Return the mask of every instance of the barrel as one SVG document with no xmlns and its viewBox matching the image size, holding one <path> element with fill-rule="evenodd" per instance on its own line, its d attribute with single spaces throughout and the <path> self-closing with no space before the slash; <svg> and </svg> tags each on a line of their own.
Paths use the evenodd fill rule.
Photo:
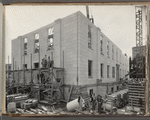
<svg viewBox="0 0 150 120">
<path fill-rule="evenodd" d="M 67 104 L 67 110 L 71 112 L 76 111 L 74 110 L 79 108 L 78 98 L 68 103 Z"/>
</svg>

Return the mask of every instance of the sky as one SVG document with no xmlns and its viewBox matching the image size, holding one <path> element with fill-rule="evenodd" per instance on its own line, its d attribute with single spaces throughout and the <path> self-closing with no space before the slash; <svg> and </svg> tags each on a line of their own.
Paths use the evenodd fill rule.
<svg viewBox="0 0 150 120">
<path fill-rule="evenodd" d="M 82 5 L 68 5 L 64 6 L 64 5 L 59 6 L 53 5 L 36 5 L 32 6 L 26 5 L 18 5 L 20 6 L 14 5 L 9 5 L 5 7 L 5 46 L 6 49 L 5 54 L 5 63 L 8 63 L 8 57 L 9 55 L 11 59 L 11 40 L 17 38 L 17 37 L 28 33 L 55 21 L 56 19 L 65 17 L 78 11 L 81 11 L 86 17 L 86 7 Z M 125 6 L 121 5 L 117 6 L 113 5 L 90 5 L 89 7 L 89 11 L 90 15 L 92 14 L 94 18 L 94 24 L 101 29 L 102 32 L 115 44 L 121 49 L 124 54 L 126 53 L 129 56 L 127 57 L 132 56 L 132 47 L 136 46 L 136 42 L 135 21 L 135 6 L 131 5 L 127 5 Z M 10 62 L 12 60 L 10 59 L 9 59 Z"/>
</svg>

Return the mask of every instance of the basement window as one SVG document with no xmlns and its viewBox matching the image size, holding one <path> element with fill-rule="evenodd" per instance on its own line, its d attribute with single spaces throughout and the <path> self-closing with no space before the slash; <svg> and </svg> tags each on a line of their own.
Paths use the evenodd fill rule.
<svg viewBox="0 0 150 120">
<path fill-rule="evenodd" d="M 27 55 L 27 38 L 24 38 L 24 55 Z"/>
<path fill-rule="evenodd" d="M 52 50 L 54 45 L 54 27 L 50 28 L 48 30 L 48 39 L 47 44 L 48 42 L 48 46 L 47 50 Z"/>
<path fill-rule="evenodd" d="M 34 68 L 39 68 L 39 63 L 34 63 Z"/>
<path fill-rule="evenodd" d="M 89 92 L 89 93 L 91 97 L 93 93 L 93 89 L 90 89 Z"/>
<path fill-rule="evenodd" d="M 119 90 L 119 86 L 117 86 L 117 92 Z"/>
<path fill-rule="evenodd" d="M 113 86 L 111 89 L 111 93 L 115 92 L 114 91 Z"/>
<path fill-rule="evenodd" d="M 23 68 L 27 69 L 27 64 L 23 64 Z"/>
<path fill-rule="evenodd" d="M 35 34 L 35 53 L 39 53 L 39 34 Z"/>
<path fill-rule="evenodd" d="M 92 27 L 88 26 L 88 48 L 91 48 L 91 28 Z"/>
<path fill-rule="evenodd" d="M 88 60 L 88 76 L 91 77 L 92 77 L 92 60 Z"/>
</svg>

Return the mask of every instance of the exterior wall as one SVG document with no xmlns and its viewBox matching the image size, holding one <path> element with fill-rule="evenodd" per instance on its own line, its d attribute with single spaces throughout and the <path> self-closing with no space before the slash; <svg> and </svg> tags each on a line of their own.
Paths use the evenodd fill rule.
<svg viewBox="0 0 150 120">
<path fill-rule="evenodd" d="M 122 88 L 121 84 L 117 84 L 113 85 L 101 85 L 97 86 L 89 87 L 87 89 L 88 94 L 90 94 L 90 90 L 93 89 L 93 94 L 94 92 L 97 96 L 99 94 L 100 95 L 104 98 L 105 98 L 107 94 L 111 94 L 118 91 L 122 89 Z M 117 85 L 119 89 L 117 91 Z M 111 90 L 113 87 L 113 91 Z"/>
<path fill-rule="evenodd" d="M 35 62 L 39 62 L 39 57 L 40 59 L 40 68 L 41 66 L 42 68 L 41 63 L 42 58 L 46 55 L 51 57 L 51 52 L 53 52 L 54 67 L 60 67 L 65 69 L 65 79 L 64 83 L 77 85 L 94 84 L 98 81 L 96 80 L 101 78 L 103 83 L 111 82 L 115 82 L 116 80 L 116 74 L 115 74 L 115 78 L 112 78 L 112 67 L 115 67 L 115 71 L 116 73 L 116 64 L 120 65 L 119 72 L 121 68 L 121 73 L 120 77 L 123 77 L 128 70 L 128 58 L 124 56 L 119 48 L 101 32 L 102 31 L 93 24 L 80 12 L 77 12 L 73 14 L 61 19 L 58 19 L 52 23 L 39 29 L 22 36 L 12 41 L 12 56 L 16 59 L 13 61 L 16 61 L 15 69 L 23 69 L 24 60 L 25 58 L 25 64 L 27 64 L 27 68 L 30 69 L 31 67 L 31 59 L 30 57 L 32 52 L 32 68 L 34 68 L 34 64 Z M 47 50 L 47 47 L 48 29 L 52 27 L 54 27 L 54 50 Z M 40 54 L 38 53 L 34 53 L 34 36 L 37 32 L 39 35 L 40 50 Z M 92 36 L 92 49 L 88 49 L 88 24 L 91 28 Z M 92 77 L 88 77 L 88 60 L 92 60 L 93 61 L 92 66 Z M 27 55 L 23 56 L 23 52 L 24 48 L 23 41 L 24 37 L 28 39 L 27 46 Z M 100 52 L 100 35 L 104 36 L 103 37 L 103 56 Z M 104 77 L 102 78 L 100 76 L 100 64 L 103 63 L 104 65 Z M 111 66 L 110 67 L 109 74 L 110 78 L 107 78 L 107 65 Z M 106 46 L 108 40 L 109 42 L 109 57 L 107 57 L 107 44 Z M 112 59 L 112 45 L 114 45 L 114 59 Z M 118 51 L 118 62 L 116 59 L 116 48 Z M 121 58 L 120 60 L 120 56 L 121 54 Z"/>
<path fill-rule="evenodd" d="M 119 72 L 119 76 L 120 78 L 126 75 L 129 68 L 128 67 L 129 61 L 128 59 L 122 52 L 114 43 L 101 32 L 101 30 L 94 25 L 81 13 L 79 15 L 79 47 L 80 57 L 79 55 L 80 60 L 79 71 L 80 69 L 79 76 L 79 83 L 80 85 L 89 84 L 95 84 L 97 79 L 101 79 L 103 83 L 104 82 L 115 82 L 116 80 L 116 64 L 118 64 L 120 65 Z M 92 40 L 92 49 L 88 48 L 88 25 L 91 26 Z M 92 60 L 92 77 L 88 77 L 88 60 Z M 100 76 L 100 66 L 101 62 L 104 66 L 104 76 L 102 79 Z M 103 54 L 101 54 L 100 49 L 100 38 L 101 34 L 103 37 Z M 112 78 L 112 67 L 115 67 L 115 78 Z M 107 55 L 107 41 L 109 41 L 109 58 Z M 111 66 L 110 67 L 109 72 L 109 78 L 107 78 L 107 65 Z M 112 59 L 112 46 L 114 46 L 114 59 Z M 116 60 L 116 50 L 118 50 L 118 60 Z M 121 72 L 120 74 L 120 70 L 121 68 Z M 121 59 L 120 57 L 121 54 Z"/>
</svg>

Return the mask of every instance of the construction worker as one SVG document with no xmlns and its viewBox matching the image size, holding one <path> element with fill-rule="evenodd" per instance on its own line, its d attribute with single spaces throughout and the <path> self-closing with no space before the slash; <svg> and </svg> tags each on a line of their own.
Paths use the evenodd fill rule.
<svg viewBox="0 0 150 120">
<path fill-rule="evenodd" d="M 47 67 L 50 68 L 51 61 L 50 60 L 50 55 L 48 58 Z"/>
<path fill-rule="evenodd" d="M 98 113 L 101 114 L 101 112 L 103 101 L 102 96 L 98 95 L 97 97 L 98 109 Z"/>
<path fill-rule="evenodd" d="M 41 84 L 43 84 L 45 80 L 45 77 L 43 72 L 42 71 L 40 75 L 41 79 Z"/>
<path fill-rule="evenodd" d="M 78 98 L 79 108 L 78 110 L 81 111 L 82 110 L 83 102 L 82 94 L 81 92 Z"/>
<path fill-rule="evenodd" d="M 45 62 L 43 58 L 41 64 L 42 64 L 42 68 L 44 68 L 44 63 L 45 65 L 44 61 Z"/>
<path fill-rule="evenodd" d="M 48 66 L 47 65 L 47 56 L 45 54 L 44 61 L 44 67 Z"/>
<path fill-rule="evenodd" d="M 95 93 L 94 92 L 92 96 L 93 100 L 93 103 L 92 101 L 93 107 L 93 112 L 95 110 L 96 104 L 96 98 Z"/>
</svg>

